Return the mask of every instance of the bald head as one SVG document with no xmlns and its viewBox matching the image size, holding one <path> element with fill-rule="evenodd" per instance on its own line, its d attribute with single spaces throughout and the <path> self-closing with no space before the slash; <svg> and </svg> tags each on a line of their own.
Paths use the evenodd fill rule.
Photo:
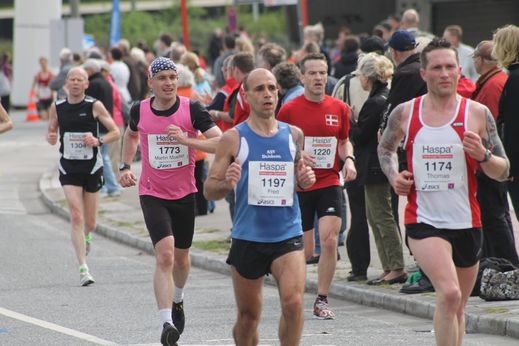
<svg viewBox="0 0 519 346">
<path fill-rule="evenodd" d="M 474 52 L 474 56 L 476 57 L 480 57 L 485 60 L 489 62 L 493 62 L 497 65 L 497 60 L 492 54 L 492 52 L 494 45 L 493 41 L 489 40 L 484 40 L 479 43 L 476 48 Z"/>
<path fill-rule="evenodd" d="M 75 76 L 79 75 L 83 77 L 87 80 L 88 80 L 88 74 L 84 68 L 79 66 L 77 66 L 70 69 L 67 74 L 67 79 L 71 78 L 71 76 Z"/>
<path fill-rule="evenodd" d="M 403 13 L 401 22 L 402 28 L 406 29 L 409 28 L 418 28 L 420 20 L 419 15 L 417 11 L 413 9 L 408 9 Z"/>
<path fill-rule="evenodd" d="M 274 83 L 276 83 L 276 79 L 272 73 L 268 70 L 264 68 L 257 68 L 253 70 L 246 76 L 246 77 L 243 83 L 244 89 L 246 91 L 250 90 L 255 84 L 262 80 L 267 79 L 274 81 Z"/>
</svg>

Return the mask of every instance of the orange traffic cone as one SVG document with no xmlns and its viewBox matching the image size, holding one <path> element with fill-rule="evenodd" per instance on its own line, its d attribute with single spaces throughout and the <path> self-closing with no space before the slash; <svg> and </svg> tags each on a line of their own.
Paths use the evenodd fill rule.
<svg viewBox="0 0 519 346">
<path fill-rule="evenodd" d="M 37 110 L 35 99 L 35 95 L 33 91 L 32 90 L 29 94 L 29 102 L 27 106 L 27 112 L 26 121 L 29 122 L 33 122 L 41 120 L 40 119 Z"/>
</svg>

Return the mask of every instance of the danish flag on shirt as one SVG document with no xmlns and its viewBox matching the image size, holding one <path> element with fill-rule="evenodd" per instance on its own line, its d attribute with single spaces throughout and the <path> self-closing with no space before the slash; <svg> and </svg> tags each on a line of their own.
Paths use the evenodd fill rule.
<svg viewBox="0 0 519 346">
<path fill-rule="evenodd" d="M 331 114 L 326 114 L 325 117 L 326 125 L 329 126 L 339 126 L 339 120 L 337 115 Z"/>
</svg>

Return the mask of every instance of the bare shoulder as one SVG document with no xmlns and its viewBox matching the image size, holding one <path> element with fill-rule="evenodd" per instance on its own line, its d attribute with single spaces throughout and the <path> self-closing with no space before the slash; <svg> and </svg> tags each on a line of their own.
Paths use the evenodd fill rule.
<svg viewBox="0 0 519 346">
<path fill-rule="evenodd" d="M 469 114 L 468 117 L 468 126 L 472 131 L 479 132 L 487 127 L 489 122 L 493 122 L 493 117 L 489 109 L 484 105 L 478 102 L 471 100 L 467 100 L 467 105 Z"/>
<path fill-rule="evenodd" d="M 239 143 L 240 139 L 238 130 L 234 128 L 231 128 L 222 135 L 217 147 L 217 152 L 231 154 L 229 155 L 234 156 L 237 152 L 239 147 Z"/>
<path fill-rule="evenodd" d="M 402 103 L 395 107 L 389 116 L 388 123 L 388 128 L 394 130 L 400 129 L 405 132 L 407 126 L 407 122 L 408 122 L 413 104 L 412 100 Z"/>
<path fill-rule="evenodd" d="M 293 137 L 296 142 L 304 137 L 303 131 L 298 127 L 293 125 L 289 125 L 291 131 L 292 137 Z"/>
</svg>

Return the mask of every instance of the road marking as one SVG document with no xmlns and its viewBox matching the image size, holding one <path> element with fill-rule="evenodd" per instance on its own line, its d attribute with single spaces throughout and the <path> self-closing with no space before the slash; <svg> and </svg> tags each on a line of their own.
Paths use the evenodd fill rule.
<svg viewBox="0 0 519 346">
<path fill-rule="evenodd" d="M 101 339 L 97 337 L 74 330 L 64 327 L 45 321 L 41 320 L 6 309 L 0 307 L 0 314 L 17 320 L 35 325 L 44 328 L 67 335 L 80 339 L 81 339 L 100 345 L 116 345 L 116 343 Z"/>
</svg>

